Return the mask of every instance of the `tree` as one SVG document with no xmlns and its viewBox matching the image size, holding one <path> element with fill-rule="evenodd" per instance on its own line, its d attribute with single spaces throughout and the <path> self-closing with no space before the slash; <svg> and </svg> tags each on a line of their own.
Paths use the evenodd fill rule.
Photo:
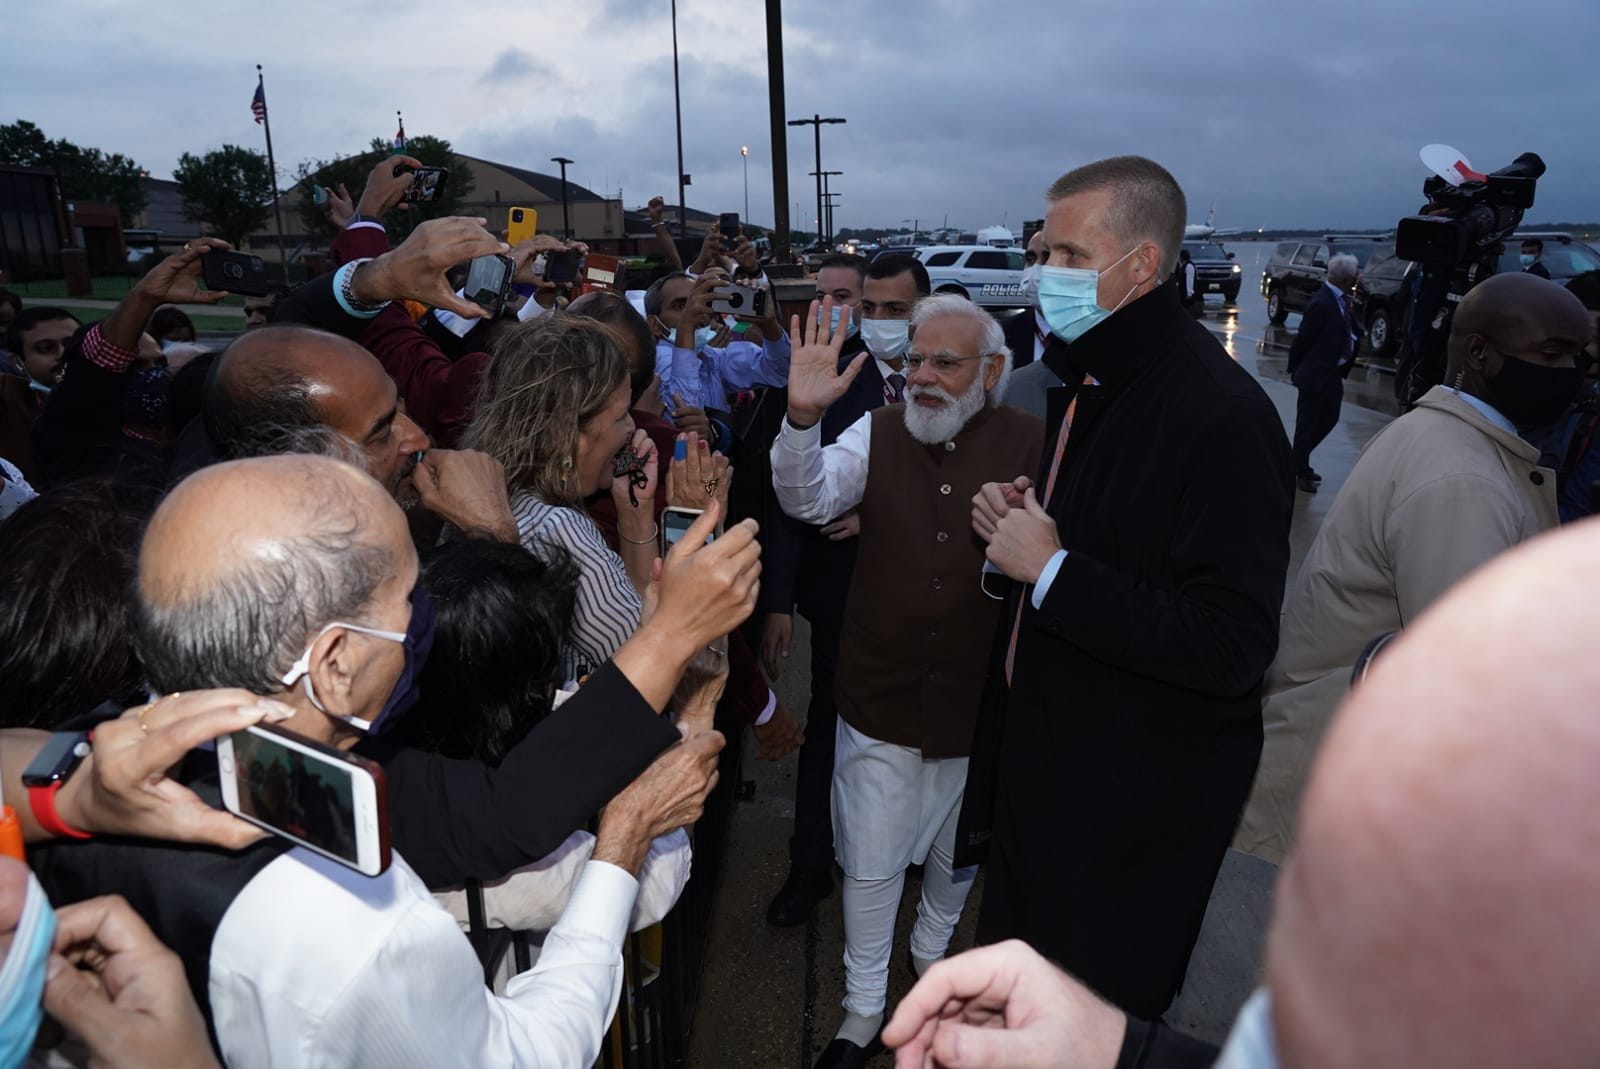
<svg viewBox="0 0 1600 1069">
<path fill-rule="evenodd" d="M 343 182 L 354 200 L 358 200 L 368 175 L 380 161 L 394 154 L 390 142 L 375 137 L 365 152 L 347 156 L 336 156 L 332 160 L 300 163 L 297 174 L 304 195 L 297 199 L 297 213 L 305 233 L 328 238 L 335 234 L 322 209 L 316 206 L 311 196 L 311 184 L 336 189 Z M 405 153 L 426 165 L 448 168 L 449 176 L 440 196 L 432 202 L 411 204 L 401 228 L 407 231 L 419 221 L 456 214 L 475 186 L 475 175 L 466 160 L 454 154 L 450 141 L 427 134 L 407 138 Z"/>
<path fill-rule="evenodd" d="M 133 160 L 118 153 L 108 154 L 97 148 L 83 148 L 63 139 L 50 140 L 34 123 L 19 119 L 16 123 L 0 125 L 0 163 L 54 170 L 59 175 L 62 196 L 67 199 L 113 203 L 121 209 L 124 225 L 131 225 L 133 219 L 145 206 L 147 198 L 143 182 L 144 172 Z"/>
<path fill-rule="evenodd" d="M 173 175 L 180 188 L 185 216 L 192 221 L 205 223 L 213 234 L 238 247 L 247 235 L 265 225 L 272 215 L 273 181 L 267 159 L 262 153 L 232 145 L 225 145 L 200 157 L 187 153 L 181 156 Z"/>
</svg>

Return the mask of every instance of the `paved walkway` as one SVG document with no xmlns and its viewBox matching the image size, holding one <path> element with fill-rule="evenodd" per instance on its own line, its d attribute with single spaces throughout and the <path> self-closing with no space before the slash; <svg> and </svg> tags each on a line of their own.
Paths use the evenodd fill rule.
<svg viewBox="0 0 1600 1069">
<path fill-rule="evenodd" d="M 774 765 L 754 761 L 751 747 L 743 767 L 754 787 L 753 799 L 737 808 L 730 832 L 729 863 L 714 907 L 708 960 L 690 1050 L 689 1065 L 785 1069 L 807 1069 L 833 1035 L 841 1016 L 843 932 L 838 892 L 823 903 L 808 926 L 780 931 L 765 924 L 765 907 L 787 873 L 787 844 L 792 824 L 795 759 Z M 1255 985 L 1277 868 L 1252 856 L 1230 851 L 1217 882 L 1185 985 L 1167 1019 L 1177 1027 L 1220 1043 L 1236 1012 Z M 1317 495 L 1298 494 L 1292 536 L 1293 568 L 1297 568 L 1361 448 L 1393 415 L 1387 375 L 1360 369 L 1352 377 L 1340 425 L 1314 456 L 1326 483 Z M 1292 434 L 1296 396 L 1283 367 L 1290 332 L 1218 321 L 1207 323 L 1262 384 Z M 809 631 L 802 617 L 796 617 L 794 649 L 776 689 L 785 705 L 802 716 L 808 702 Z M 903 899 L 899 933 L 891 967 L 890 1007 L 909 989 L 913 978 L 903 958 L 921 884 L 913 872 Z M 969 948 L 983 880 L 980 874 L 951 951 Z M 873 1065 L 888 1068 L 893 1060 L 885 1054 Z"/>
</svg>

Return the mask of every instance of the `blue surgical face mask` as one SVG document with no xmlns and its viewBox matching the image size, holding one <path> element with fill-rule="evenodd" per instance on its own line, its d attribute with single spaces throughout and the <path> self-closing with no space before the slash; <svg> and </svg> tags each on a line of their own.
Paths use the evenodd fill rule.
<svg viewBox="0 0 1600 1069">
<path fill-rule="evenodd" d="M 1518 256 L 1522 267 L 1526 268 L 1532 265 L 1536 258 L 1533 254 L 1523 253 Z"/>
<path fill-rule="evenodd" d="M 707 326 L 703 326 L 695 329 L 694 340 L 696 351 L 704 348 L 709 345 L 715 333 L 714 328 Z"/>
<path fill-rule="evenodd" d="M 846 314 L 850 315 L 846 330 L 846 338 L 853 337 L 859 332 L 854 319 L 854 308 L 835 304 L 831 310 L 830 332 L 837 332 L 842 318 Z"/>
<path fill-rule="evenodd" d="M 1099 279 L 1102 272 L 1097 269 L 1061 268 L 1045 265 L 1040 268 L 1037 299 L 1038 307 L 1054 334 L 1070 344 L 1119 309 L 1138 287 L 1132 286 L 1115 308 L 1107 310 L 1097 304 Z M 1106 268 L 1109 272 L 1138 250 L 1136 246 Z"/>
<path fill-rule="evenodd" d="M 341 622 L 326 624 L 302 655 L 280 680 L 287 687 L 303 678 L 307 697 L 318 710 L 328 713 L 315 694 L 310 673 L 310 654 L 316 640 L 329 629 L 336 627 L 399 643 L 404 647 L 404 665 L 384 706 L 370 722 L 352 715 L 335 717 L 368 734 L 382 734 L 420 699 L 420 678 L 434 640 L 435 628 L 434 607 L 425 589 L 419 583 L 413 587 L 410 598 L 412 609 L 406 632 L 398 633 Z"/>
<path fill-rule="evenodd" d="M 1255 991 L 1236 1018 L 1227 1040 L 1215 1065 L 1215 1069 L 1279 1069 L 1271 1013 L 1271 1003 L 1269 993 L 1263 988 Z"/>
<path fill-rule="evenodd" d="M 11 945 L 0 969 L 0 1067 L 10 1069 L 25 1065 L 43 1016 L 42 1000 L 56 928 L 55 914 L 37 878 L 30 871 L 25 901 L 14 932 Z"/>
</svg>

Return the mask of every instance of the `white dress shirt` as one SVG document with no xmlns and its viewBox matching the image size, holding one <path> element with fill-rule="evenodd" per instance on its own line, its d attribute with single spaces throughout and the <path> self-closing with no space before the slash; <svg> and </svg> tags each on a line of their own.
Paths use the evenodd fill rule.
<svg viewBox="0 0 1600 1069">
<path fill-rule="evenodd" d="M 577 831 L 546 857 L 482 888 L 487 926 L 523 931 L 544 931 L 557 924 L 594 850 L 596 838 L 587 831 Z M 692 872 L 692 850 L 688 834 L 680 828 L 653 840 L 638 877 L 639 889 L 630 924 L 635 933 L 661 921 L 676 904 Z M 468 897 L 465 890 L 434 891 L 434 896 L 465 931 L 469 923 Z"/>
<path fill-rule="evenodd" d="M 804 430 L 796 430 L 785 417 L 771 451 L 774 487 L 778 501 L 786 514 L 799 521 L 816 525 L 826 524 L 859 505 L 863 498 L 867 482 L 872 412 L 868 412 L 844 430 L 834 444 L 822 448 L 820 422 Z"/>
<path fill-rule="evenodd" d="M 549 931 L 537 966 L 511 980 L 502 998 L 486 989 L 480 963 L 458 926 L 398 854 L 383 875 L 371 878 L 297 847 L 266 866 L 232 902 L 214 936 L 210 959 L 209 994 L 222 1058 L 233 1069 L 256 1066 L 352 1067 L 459 1066 L 584 1067 L 594 1064 L 618 1000 L 622 975 L 621 951 L 638 886 L 631 875 L 606 862 L 588 861 L 560 921 Z"/>
</svg>

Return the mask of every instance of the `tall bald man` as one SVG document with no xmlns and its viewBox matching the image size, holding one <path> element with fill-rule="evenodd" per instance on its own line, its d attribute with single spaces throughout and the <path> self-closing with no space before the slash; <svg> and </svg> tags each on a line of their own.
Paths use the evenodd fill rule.
<svg viewBox="0 0 1600 1069">
<path fill-rule="evenodd" d="M 1185 228 L 1186 199 L 1171 174 L 1149 159 L 1119 156 L 1071 171 L 1052 185 L 1043 234 L 1049 255 L 1039 282 L 1040 309 L 1054 337 L 1043 358 L 1066 385 L 1050 393 L 1042 462 L 1009 483 L 986 485 L 974 500 L 973 527 L 988 544 L 987 560 L 1015 582 L 997 641 L 964 803 L 958 864 L 989 845 L 979 941 L 1022 937 L 1123 1007 L 1154 1018 L 1164 1012 L 1181 983 L 1215 878 L 1251 783 L 1260 746 L 1260 686 L 1276 648 L 1293 494 L 1289 448 L 1279 416 L 1261 388 L 1179 304 L 1177 287 L 1169 284 Z"/>
<path fill-rule="evenodd" d="M 1519 436 L 1518 430 L 1546 428 L 1563 414 L 1583 384 L 1575 359 L 1591 337 L 1591 318 L 1581 302 L 1564 287 L 1528 273 L 1494 275 L 1465 295 L 1452 321 L 1446 383 L 1427 392 L 1414 410 L 1379 431 L 1358 459 L 1308 553 L 1285 604 L 1279 655 L 1269 675 L 1264 711 L 1265 743 L 1257 779 L 1235 846 L 1278 862 L 1291 845 L 1301 788 L 1318 743 L 1349 685 L 1352 665 L 1373 637 L 1405 628 L 1444 591 L 1489 558 L 1557 524 L 1556 475 L 1540 465 L 1540 450 Z"/>
</svg>

